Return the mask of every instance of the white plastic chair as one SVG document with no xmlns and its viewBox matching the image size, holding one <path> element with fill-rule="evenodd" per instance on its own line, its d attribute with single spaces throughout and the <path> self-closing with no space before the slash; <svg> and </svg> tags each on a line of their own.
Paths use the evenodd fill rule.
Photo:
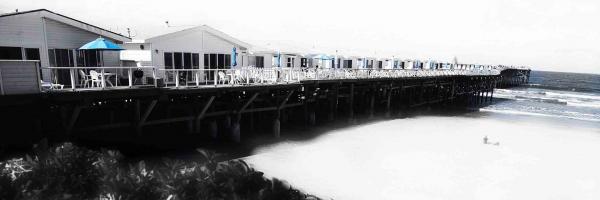
<svg viewBox="0 0 600 200">
<path fill-rule="evenodd" d="M 226 81 L 229 82 L 229 80 L 227 80 L 227 78 L 224 72 L 220 71 L 218 73 L 219 81 L 217 81 L 221 84 L 225 84 Z"/>
<path fill-rule="evenodd" d="M 84 71 L 83 70 L 79 70 L 79 73 L 81 77 L 80 86 L 81 87 L 88 87 L 89 82 L 91 81 L 91 77 L 90 75 L 86 75 Z"/>
<path fill-rule="evenodd" d="M 91 83 L 91 87 L 100 87 L 102 83 L 102 81 L 99 73 L 98 73 L 94 70 L 90 70 Z"/>
</svg>

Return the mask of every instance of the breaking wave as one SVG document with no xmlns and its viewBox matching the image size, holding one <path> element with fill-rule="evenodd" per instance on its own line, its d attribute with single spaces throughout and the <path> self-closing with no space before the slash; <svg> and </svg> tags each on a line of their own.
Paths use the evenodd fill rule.
<svg viewBox="0 0 600 200">
<path fill-rule="evenodd" d="M 526 115 L 547 116 L 589 121 L 600 121 L 600 92 L 592 92 L 600 89 L 600 76 L 595 75 L 577 74 L 537 72 L 531 76 L 532 83 L 522 87 L 507 89 L 496 89 L 494 95 L 496 98 L 507 99 L 486 107 L 482 111 L 510 114 Z"/>
</svg>

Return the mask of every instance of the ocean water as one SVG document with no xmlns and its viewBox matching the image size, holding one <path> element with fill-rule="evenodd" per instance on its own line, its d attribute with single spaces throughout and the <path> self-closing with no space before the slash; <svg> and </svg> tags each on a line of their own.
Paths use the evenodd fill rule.
<svg viewBox="0 0 600 200">
<path fill-rule="evenodd" d="M 600 86 L 599 76 L 542 72 L 533 72 L 529 86 L 495 91 L 496 102 L 480 111 L 459 116 L 425 116 L 383 121 L 332 131 L 308 141 L 290 141 L 261 147 L 251 156 L 243 158 L 252 166 L 269 176 L 281 179 L 306 192 L 327 199 L 520 199 L 600 199 L 600 127 L 598 106 Z M 484 137 L 499 145 L 483 144 Z"/>
<path fill-rule="evenodd" d="M 530 83 L 528 86 L 508 89 L 499 89 L 495 90 L 495 97 L 505 99 L 495 104 L 487 107 L 480 109 L 485 112 L 493 112 L 552 117 L 567 118 L 590 121 L 600 122 L 600 75 L 546 72 L 533 71 L 530 77 Z"/>
</svg>

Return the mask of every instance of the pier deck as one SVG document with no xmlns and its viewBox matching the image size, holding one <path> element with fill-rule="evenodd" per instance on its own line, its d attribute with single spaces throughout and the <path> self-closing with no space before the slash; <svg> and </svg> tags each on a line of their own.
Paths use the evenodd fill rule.
<svg viewBox="0 0 600 200">
<path fill-rule="evenodd" d="M 180 133 L 200 135 L 204 138 L 239 142 L 243 140 L 245 131 L 264 127 L 276 137 L 281 135 L 281 127 L 289 124 L 310 126 L 331 121 L 346 120 L 351 123 L 357 117 L 371 117 L 380 114 L 390 117 L 396 116 L 404 111 L 422 106 L 443 104 L 449 106 L 475 107 L 491 101 L 493 94 L 493 89 L 499 86 L 513 86 L 527 82 L 528 70 L 518 69 L 505 69 L 496 73 L 478 74 L 450 74 L 442 72 L 432 72 L 427 76 L 411 76 L 360 78 L 334 78 L 308 79 L 272 83 L 199 85 L 189 86 L 180 85 L 119 87 L 109 88 L 82 88 L 55 90 L 37 94 L 0 96 L 0 107 L 2 114 L 3 135 L 10 136 L 11 140 L 3 140 L 4 145 L 23 144 L 24 139 L 47 137 L 59 137 L 76 138 L 88 135 L 115 137 L 112 133 L 124 134 L 134 138 L 150 134 L 162 134 L 166 137 Z"/>
</svg>

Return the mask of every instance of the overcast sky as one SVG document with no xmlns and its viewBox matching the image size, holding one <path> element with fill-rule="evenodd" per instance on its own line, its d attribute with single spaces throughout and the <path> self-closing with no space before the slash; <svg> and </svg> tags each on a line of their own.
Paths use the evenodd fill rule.
<svg viewBox="0 0 600 200">
<path fill-rule="evenodd" d="M 0 13 L 12 12 L 16 9 L 25 10 L 44 8 L 108 29 L 126 34 L 125 28 L 131 28 L 134 39 L 142 39 L 196 25 L 206 24 L 245 41 L 256 44 L 285 44 L 306 49 L 357 55 L 394 56 L 404 58 L 431 59 L 450 62 L 455 55 L 461 63 L 525 65 L 541 70 L 600 73 L 600 1 L 596 0 L 422 0 L 415 1 L 369 0 L 358 1 L 348 0 L 313 0 L 293 1 L 271 0 L 198 0 L 194 1 L 160 0 L 94 0 L 90 1 L 76 0 L 0 0 Z M 169 28 L 164 23 L 168 20 L 173 27 Z"/>
</svg>

